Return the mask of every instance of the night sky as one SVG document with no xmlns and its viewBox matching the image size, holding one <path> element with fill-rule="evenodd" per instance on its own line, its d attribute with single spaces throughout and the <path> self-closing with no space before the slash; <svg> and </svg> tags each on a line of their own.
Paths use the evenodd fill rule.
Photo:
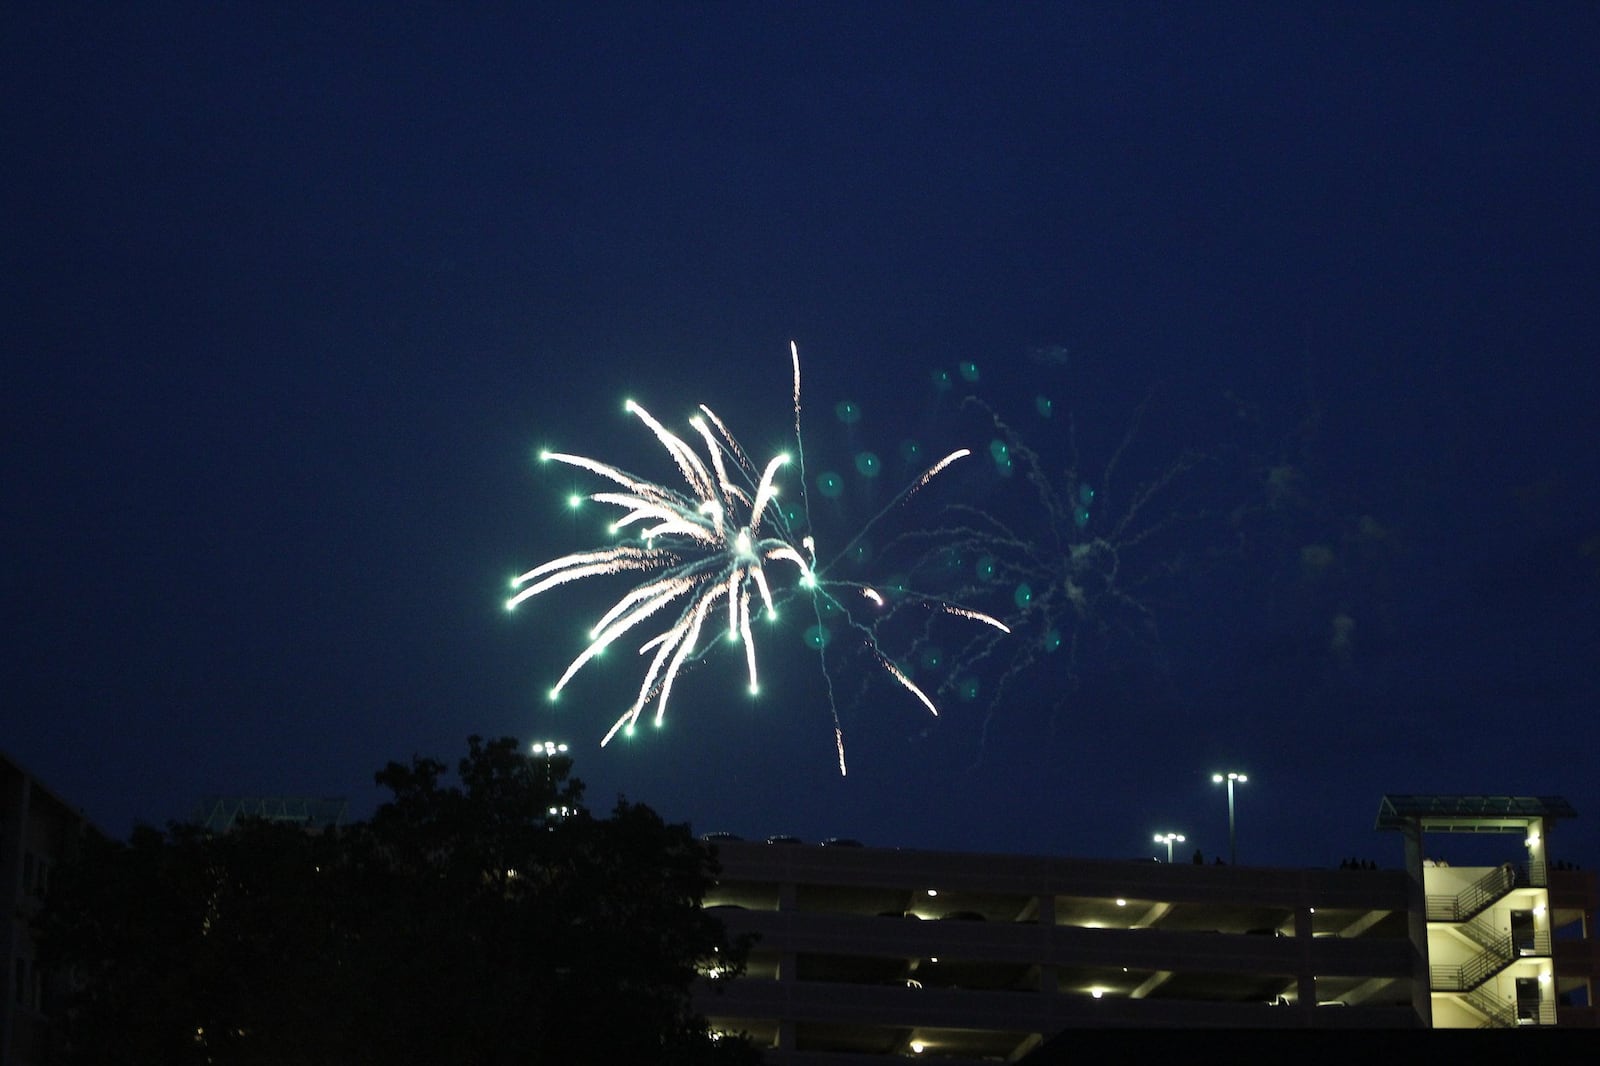
<svg viewBox="0 0 1600 1066">
<path fill-rule="evenodd" d="M 1240 769 L 1239 860 L 1288 866 L 1400 860 L 1400 840 L 1371 828 L 1383 793 L 1563 794 L 1581 814 L 1551 836 L 1552 856 L 1600 866 L 1600 459 L 1595 426 L 1600 274 L 1600 7 L 1577 4 L 28 4 L 0 14 L 4 655 L 0 747 L 112 834 L 186 815 L 205 794 L 347 795 L 358 818 L 380 801 L 373 771 L 418 753 L 455 762 L 470 734 L 567 741 L 596 809 L 623 793 L 703 832 L 1095 857 L 1152 856 L 1155 831 L 1181 831 L 1209 857 L 1227 851 L 1227 803 L 1211 772 Z M 941 696 L 935 719 L 842 630 L 821 659 L 801 638 L 815 618 L 780 565 L 781 621 L 760 627 L 761 696 L 748 696 L 742 655 L 720 645 L 678 679 L 663 728 L 598 746 L 640 685 L 642 628 L 583 670 L 554 705 L 544 695 L 628 580 L 578 582 L 505 612 L 508 578 L 558 554 L 608 543 L 606 507 L 565 505 L 601 479 L 534 461 L 541 447 L 591 456 L 679 488 L 666 453 L 621 404 L 631 396 L 678 432 L 705 402 L 759 459 L 794 445 L 789 341 L 800 345 L 806 480 L 785 472 L 785 502 L 806 501 L 823 558 L 863 530 L 869 550 L 824 575 L 869 584 L 906 576 L 1019 622 L 1014 640 L 971 652 L 979 626 L 937 616 L 937 664 L 888 624 L 880 648 Z M 1012 581 L 982 585 L 954 530 L 992 519 L 1061 579 L 1020 611 Z M 963 445 L 976 453 L 874 522 L 920 468 L 899 458 L 907 439 L 933 457 Z M 991 456 L 997 414 L 1040 462 L 1055 503 Z M 829 678 L 850 764 L 837 773 Z M 1096 495 L 1080 530 L 1073 502 L 1084 484 Z M 876 479 L 855 471 L 861 451 L 881 457 Z M 831 469 L 845 490 L 827 498 L 815 478 Z"/>
</svg>

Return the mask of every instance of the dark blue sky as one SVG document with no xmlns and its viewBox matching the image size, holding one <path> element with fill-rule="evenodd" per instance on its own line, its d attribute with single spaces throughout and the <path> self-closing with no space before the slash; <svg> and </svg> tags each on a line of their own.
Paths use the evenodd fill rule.
<svg viewBox="0 0 1600 1066">
<path fill-rule="evenodd" d="M 1600 10 L 1591 4 L 825 5 L 669 5 L 11 4 L 0 18 L 5 613 L 0 745 L 112 832 L 185 814 L 204 793 L 343 794 L 369 812 L 376 768 L 419 752 L 455 760 L 470 733 L 567 740 L 596 807 L 622 792 L 702 831 L 856 837 L 879 844 L 1112 856 L 1150 854 L 1153 831 L 1182 830 L 1209 855 L 1226 849 L 1226 807 L 1212 770 L 1248 770 L 1239 808 L 1241 859 L 1297 865 L 1400 854 L 1371 827 L 1383 792 L 1557 793 L 1584 816 L 1553 838 L 1554 853 L 1600 864 L 1600 468 L 1594 419 L 1600 322 Z M 825 554 L 858 531 L 907 479 L 898 442 L 979 452 L 871 531 L 882 552 L 851 578 L 878 583 L 919 561 L 893 535 L 952 526 L 951 503 L 996 516 L 1051 566 L 1076 544 L 1117 551 L 1071 572 L 1087 600 L 1023 617 L 1016 643 L 967 662 L 956 634 L 922 682 L 973 680 L 977 698 L 948 695 L 936 720 L 859 655 L 828 656 L 852 772 L 838 777 L 824 675 L 793 617 L 762 638 L 763 696 L 749 700 L 738 654 L 715 653 L 678 683 L 663 731 L 597 748 L 640 677 L 624 646 L 584 671 L 555 708 L 541 698 L 620 585 L 556 590 L 507 615 L 505 579 L 562 552 L 605 542 L 598 508 L 571 516 L 562 498 L 598 482 L 531 462 L 548 445 L 675 482 L 673 467 L 620 403 L 629 395 L 676 428 L 704 401 L 759 455 L 791 444 L 790 339 L 802 350 L 808 471 L 846 472 L 843 497 L 808 496 Z M 966 394 L 1000 412 L 1064 494 L 1081 480 L 1099 492 L 1083 531 L 988 459 L 993 431 Z M 1051 627 L 1067 641 L 996 689 Z M 875 483 L 852 473 L 861 449 L 894 459 Z M 1012 612 L 1009 583 L 978 605 Z M 856 425 L 833 417 L 839 400 L 861 405 Z"/>
</svg>

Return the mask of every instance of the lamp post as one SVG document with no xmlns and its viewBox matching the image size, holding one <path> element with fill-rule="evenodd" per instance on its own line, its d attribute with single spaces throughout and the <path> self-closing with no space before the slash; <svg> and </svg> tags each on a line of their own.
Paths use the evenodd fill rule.
<svg viewBox="0 0 1600 1066">
<path fill-rule="evenodd" d="M 551 741 L 541 741 L 532 743 L 531 750 L 534 755 L 543 755 L 546 763 L 546 771 L 547 785 L 552 784 L 551 771 L 551 759 L 559 754 L 565 754 L 568 750 L 568 744 Z"/>
<path fill-rule="evenodd" d="M 1213 783 L 1218 784 L 1226 782 L 1227 788 L 1228 810 L 1229 819 L 1230 865 L 1236 865 L 1235 790 L 1235 783 L 1245 783 L 1249 778 L 1243 773 L 1229 771 L 1225 773 L 1214 773 L 1212 777 Z"/>
<path fill-rule="evenodd" d="M 1167 850 L 1167 861 L 1170 865 L 1173 860 L 1173 846 L 1174 842 L 1184 842 L 1186 839 L 1183 834 L 1169 832 L 1163 834 L 1159 833 L 1154 836 L 1155 843 L 1165 843 Z"/>
<path fill-rule="evenodd" d="M 568 744 L 546 740 L 532 743 L 531 750 L 534 755 L 544 755 L 546 766 L 546 783 L 552 799 L 556 798 L 553 780 L 551 761 L 556 755 L 564 755 L 568 750 Z M 563 818 L 572 812 L 568 807 L 551 805 L 546 812 L 550 818 Z"/>
</svg>

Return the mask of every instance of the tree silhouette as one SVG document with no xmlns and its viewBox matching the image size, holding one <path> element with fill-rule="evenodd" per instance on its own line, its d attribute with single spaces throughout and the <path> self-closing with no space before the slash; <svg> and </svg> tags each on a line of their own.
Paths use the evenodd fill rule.
<svg viewBox="0 0 1600 1066">
<path fill-rule="evenodd" d="M 581 807 L 582 782 L 570 777 L 570 759 L 525 756 L 514 739 L 471 739 L 451 784 L 444 763 L 424 757 L 387 765 L 375 778 L 393 794 L 369 821 L 317 834 L 256 820 L 219 835 L 185 824 L 137 828 L 127 844 L 92 839 L 57 875 L 37 923 L 43 963 L 68 979 L 59 989 L 62 1061 L 141 1064 L 526 1063 L 756 1063 L 759 1055 L 741 1040 L 715 1040 L 691 1007 L 690 991 L 701 971 L 740 972 L 746 944 L 729 941 L 719 922 L 699 905 L 717 870 L 711 852 L 682 825 L 668 825 L 649 807 L 620 800 L 608 818 L 595 818 Z"/>
</svg>

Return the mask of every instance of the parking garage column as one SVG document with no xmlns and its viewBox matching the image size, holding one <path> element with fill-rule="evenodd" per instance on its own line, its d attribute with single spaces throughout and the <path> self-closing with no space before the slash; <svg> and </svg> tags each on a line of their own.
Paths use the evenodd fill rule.
<svg viewBox="0 0 1600 1066">
<path fill-rule="evenodd" d="M 1312 910 L 1303 895 L 1296 907 L 1294 917 L 1294 934 L 1298 948 L 1299 963 L 1296 976 L 1296 1000 L 1298 1008 L 1306 1018 L 1306 1024 L 1311 1024 L 1310 1015 L 1317 1005 L 1315 975 L 1312 971 L 1313 940 L 1314 936 Z"/>
<path fill-rule="evenodd" d="M 1432 1009 L 1431 980 L 1428 959 L 1428 939 L 1423 836 L 1421 821 L 1416 818 L 1406 818 L 1401 828 L 1404 845 L 1407 883 L 1408 936 L 1412 950 L 1412 1001 L 1423 1027 L 1432 1028 Z"/>
<path fill-rule="evenodd" d="M 1036 915 L 1037 926 L 1047 938 L 1051 935 L 1056 923 L 1055 908 L 1055 897 L 1053 893 L 1044 893 L 1037 898 Z M 1054 964 L 1042 964 L 1039 968 L 1039 992 L 1044 995 L 1055 995 L 1058 991 L 1058 970 Z M 1040 943 L 1046 945 L 1050 942 L 1046 939 Z"/>
</svg>

